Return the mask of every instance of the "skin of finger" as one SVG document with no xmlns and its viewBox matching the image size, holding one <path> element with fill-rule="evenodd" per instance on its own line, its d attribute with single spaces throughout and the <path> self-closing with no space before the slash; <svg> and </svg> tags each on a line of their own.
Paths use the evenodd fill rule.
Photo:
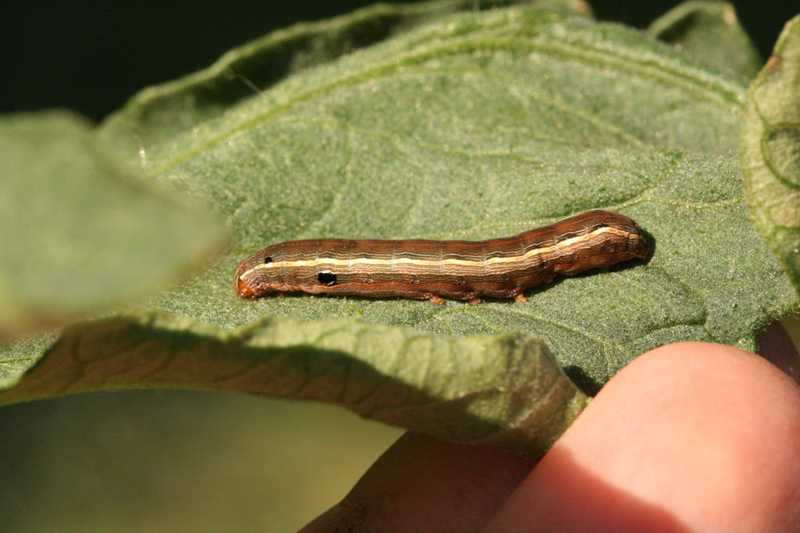
<svg viewBox="0 0 800 533">
<path fill-rule="evenodd" d="M 762 358 L 731 347 L 705 343 L 679 343 L 658 348 L 638 358 L 614 377 L 507 501 L 490 525 L 487 531 L 709 531 L 746 532 L 796 531 L 800 520 L 800 391 L 793 380 Z"/>
<path fill-rule="evenodd" d="M 343 500 L 304 528 L 303 533 L 340 531 L 423 532 L 446 532 L 475 531 L 483 527 L 535 464 L 533 459 L 494 448 L 469 446 L 442 442 L 426 436 L 408 433 L 399 439 L 370 469 Z"/>
</svg>

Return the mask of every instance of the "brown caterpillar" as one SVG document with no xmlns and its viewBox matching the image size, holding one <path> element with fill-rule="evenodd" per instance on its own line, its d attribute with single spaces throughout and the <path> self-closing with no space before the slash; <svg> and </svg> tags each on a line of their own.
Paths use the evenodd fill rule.
<svg viewBox="0 0 800 533">
<path fill-rule="evenodd" d="M 526 299 L 523 294 L 526 289 L 551 282 L 558 276 L 569 276 L 634 259 L 646 260 L 651 255 L 651 244 L 642 229 L 630 218 L 613 212 L 593 210 L 511 237 L 479 241 L 319 239 L 290 241 L 269 246 L 240 263 L 235 274 L 235 290 L 241 298 L 255 298 L 271 294 L 300 292 L 314 294 L 352 295 L 377 298 L 396 297 L 430 300 L 442 304 L 444 298 L 479 302 L 481 297 Z"/>
</svg>

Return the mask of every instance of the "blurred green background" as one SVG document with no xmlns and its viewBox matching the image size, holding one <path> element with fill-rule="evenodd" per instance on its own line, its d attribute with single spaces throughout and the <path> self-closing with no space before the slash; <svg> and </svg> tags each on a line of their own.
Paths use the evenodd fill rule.
<svg viewBox="0 0 800 533">
<path fill-rule="evenodd" d="M 399 430 L 364 421 L 338 408 L 236 395 L 186 392 L 147 391 L 95 394 L 8 407 L 0 410 L 0 469 L 4 483 L 0 487 L 0 513 L 3 531 L 293 531 L 341 498 L 379 454 L 400 435 Z M 205 67 L 228 49 L 270 31 L 303 20 L 323 19 L 371 3 L 362 1 L 297 1 L 280 5 L 234 1 L 200 5 L 166 3 L 156 9 L 128 1 L 105 6 L 92 2 L 71 2 L 48 8 L 20 3 L 2 10 L 7 27 L 1 38 L 5 71 L 0 89 L 2 112 L 59 107 L 71 108 L 99 121 L 139 89 Z M 789 3 L 735 2 L 740 19 L 766 58 L 784 22 L 797 12 Z M 643 27 L 678 1 L 597 0 L 589 2 L 598 18 Z"/>
</svg>

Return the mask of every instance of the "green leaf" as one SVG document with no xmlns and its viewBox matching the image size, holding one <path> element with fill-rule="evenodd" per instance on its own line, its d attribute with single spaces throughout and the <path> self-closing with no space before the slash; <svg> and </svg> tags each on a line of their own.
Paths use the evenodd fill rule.
<svg viewBox="0 0 800 533">
<path fill-rule="evenodd" d="M 730 3 L 710 0 L 685 1 L 654 21 L 647 30 L 649 34 L 658 39 L 671 44 L 677 49 L 692 57 L 700 63 L 738 79 L 750 80 L 755 76 L 762 64 L 761 57 L 739 22 L 734 8 Z"/>
<path fill-rule="evenodd" d="M 212 219 L 201 213 L 188 210 L 162 192 L 136 181 L 131 172 L 118 162 L 114 151 L 98 141 L 86 121 L 64 111 L 34 114 L 17 114 L 0 119 L 0 221 L 4 236 L 0 252 L 0 337 L 39 326 L 57 324 L 121 302 L 152 293 L 173 281 L 189 261 L 196 261 L 220 240 L 221 233 Z"/>
<path fill-rule="evenodd" d="M 800 17 L 796 17 L 787 24 L 777 43 L 770 59 L 750 87 L 741 144 L 741 163 L 745 176 L 745 192 L 750 216 L 793 282 L 796 289 L 800 292 L 800 92 Z"/>
<path fill-rule="evenodd" d="M 269 320 L 232 332 L 197 324 L 189 319 L 156 314 L 135 319 L 109 319 L 68 328 L 52 351 L 27 376 L 21 385 L 0 395 L 0 404 L 51 396 L 54 390 L 69 394 L 102 389 L 147 388 L 159 387 L 241 391 L 256 394 L 332 402 L 347 407 L 360 415 L 440 437 L 475 444 L 493 444 L 540 454 L 559 436 L 588 401 L 564 374 L 542 342 L 517 334 L 471 337 L 446 337 L 404 328 L 359 324 L 351 320 L 296 321 L 291 319 Z"/>
<path fill-rule="evenodd" d="M 124 143 L 130 151 L 136 152 L 140 144 L 150 145 L 151 150 L 161 143 L 170 143 L 177 135 L 188 134 L 194 128 L 217 118 L 239 103 L 250 99 L 285 79 L 313 67 L 333 62 L 342 56 L 459 11 L 489 9 L 516 3 L 537 5 L 548 11 L 569 15 L 591 16 L 591 10 L 584 0 L 435 0 L 408 4 L 378 4 L 358 10 L 350 14 L 318 22 L 296 24 L 286 29 L 271 33 L 226 53 L 209 68 L 150 90 L 144 90 L 131 100 L 125 109 L 125 121 L 113 121 L 117 130 L 126 128 L 125 123 L 135 125 L 135 129 L 115 139 Z"/>
<path fill-rule="evenodd" d="M 537 417 L 515 426 L 514 409 L 491 408 L 492 415 L 451 399 L 483 394 L 466 375 L 487 375 L 507 394 L 536 410 L 547 394 L 530 393 L 529 383 L 552 383 L 538 365 L 522 381 L 509 381 L 522 366 L 509 363 L 510 343 L 540 353 L 541 345 L 528 337 L 540 337 L 569 376 L 595 388 L 641 352 L 668 342 L 689 339 L 716 341 L 753 349 L 759 328 L 797 308 L 797 296 L 775 257 L 747 219 L 737 161 L 738 130 L 745 88 L 636 31 L 533 8 L 517 7 L 451 16 L 281 79 L 248 99 L 216 85 L 241 54 L 234 50 L 204 73 L 143 92 L 103 126 L 103 134 L 127 150 L 150 176 L 189 196 L 205 200 L 233 228 L 234 246 L 202 277 L 164 294 L 145 311 L 120 313 L 110 328 L 94 323 L 75 325 L 61 340 L 36 339 L 11 346 L 5 354 L 6 384 L 21 383 L 7 392 L 4 401 L 123 386 L 209 386 L 246 390 L 247 378 L 260 390 L 274 395 L 293 367 L 310 381 L 314 399 L 337 402 L 356 383 L 404 383 L 411 399 L 380 396 L 364 415 L 375 416 L 383 408 L 410 413 L 390 422 L 433 433 L 443 418 L 425 413 L 443 403 L 462 406 L 448 410 L 449 426 L 436 435 L 462 439 L 456 428 L 484 427 L 524 427 L 528 436 L 554 426 Z M 631 216 L 653 235 L 657 249 L 651 262 L 564 280 L 530 295 L 528 303 L 493 302 L 472 306 L 453 301 L 442 307 L 418 301 L 312 297 L 280 297 L 244 302 L 233 295 L 232 274 L 239 260 L 271 242 L 311 237 L 482 239 L 512 234 L 591 208 L 614 209 Z M 348 329 L 365 328 L 337 349 L 335 366 L 321 356 L 331 318 Z M 276 355 L 278 363 L 240 379 L 242 358 Z M 559 393 L 561 409 L 544 408 L 564 420 L 583 402 L 573 393 Z M 263 39 L 249 57 L 268 58 L 275 40 Z M 297 332 L 289 347 L 269 332 L 271 327 Z M 247 344 L 248 332 L 268 328 L 255 347 Z M 457 346 L 444 358 L 425 343 Z M 36 376 L 46 368 L 69 368 L 37 383 Z M 176 384 L 171 367 L 194 370 Z M 83 383 L 83 361 L 100 369 Z M 114 383 L 116 374 L 139 373 L 137 379 Z M 211 104 L 197 95 L 217 91 Z M 291 397 L 308 397 L 290 387 L 284 393 Z M 177 326 L 163 326 L 167 312 Z M 360 368 L 357 378 L 341 368 Z M 407 344 L 413 334 L 426 340 Z M 441 379 L 425 378 L 434 370 Z"/>
</svg>

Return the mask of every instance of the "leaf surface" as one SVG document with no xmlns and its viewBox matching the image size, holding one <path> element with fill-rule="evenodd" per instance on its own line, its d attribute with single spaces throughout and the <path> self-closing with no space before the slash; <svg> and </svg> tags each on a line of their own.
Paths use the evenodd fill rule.
<svg viewBox="0 0 800 533">
<path fill-rule="evenodd" d="M 701 63 L 735 78 L 750 80 L 755 76 L 762 64 L 762 60 L 749 37 L 739 22 L 736 12 L 731 3 L 711 0 L 692 0 L 681 3 L 653 22 L 647 30 L 649 34 L 663 41 L 671 44 L 677 49 L 689 55 Z"/>
<path fill-rule="evenodd" d="M 125 128 L 125 123 L 134 128 L 125 135 L 117 135 L 116 140 L 125 143 L 131 152 L 137 152 L 140 145 L 153 149 L 164 142 L 169 142 L 179 135 L 190 134 L 192 128 L 219 117 L 241 102 L 248 100 L 286 79 L 307 69 L 333 62 L 345 55 L 388 39 L 393 36 L 460 11 L 474 11 L 496 8 L 517 3 L 536 5 L 548 11 L 565 15 L 591 16 L 591 10 L 583 0 L 435 0 L 408 4 L 376 4 L 343 16 L 317 22 L 299 23 L 285 29 L 273 32 L 228 52 L 208 68 L 185 77 L 139 93 L 125 106 L 125 121 L 113 121 L 116 130 Z M 147 165 L 152 152 L 138 152 L 142 164 Z"/>
<path fill-rule="evenodd" d="M 542 342 L 520 334 L 468 337 L 441 336 L 403 328 L 355 323 L 350 320 L 295 321 L 290 319 L 268 320 L 231 332 L 198 324 L 189 319 L 154 313 L 135 320 L 128 318 L 103 320 L 67 328 L 51 352 L 30 371 L 19 386 L 0 395 L 0 403 L 49 397 L 56 390 L 63 394 L 105 389 L 146 388 L 183 388 L 236 391 L 298 399 L 326 401 L 347 407 L 360 415 L 446 439 L 474 444 L 497 445 L 538 454 L 543 453 L 584 407 L 588 399 L 572 384 Z"/>
<path fill-rule="evenodd" d="M 0 336 L 46 325 L 50 326 L 160 290 L 178 277 L 178 273 L 219 245 L 223 233 L 212 218 L 196 210 L 189 209 L 160 191 L 137 180 L 131 171 L 118 162 L 113 150 L 97 140 L 89 124 L 76 116 L 63 112 L 11 115 L 0 120 L 0 223 L 3 230 L 3 244 L 0 248 Z"/>
<path fill-rule="evenodd" d="M 225 360 L 242 361 L 241 350 L 254 350 L 253 357 L 270 357 L 280 346 L 269 333 L 256 345 L 247 345 L 246 332 L 263 324 L 291 324 L 299 337 L 268 371 L 258 375 L 259 390 L 275 395 L 266 383 L 283 381 L 289 368 L 303 368 L 313 387 L 286 395 L 338 402 L 355 378 L 342 368 L 363 367 L 370 383 L 401 381 L 434 404 L 483 393 L 459 369 L 478 360 L 484 374 L 504 382 L 505 406 L 520 395 L 535 405 L 548 395 L 531 395 L 523 382 L 555 382 L 544 377 L 510 383 L 507 342 L 540 348 L 539 337 L 572 378 L 591 389 L 603 383 L 636 355 L 667 342 L 690 339 L 716 341 L 753 349 L 759 328 L 797 307 L 797 295 L 776 259 L 747 219 L 737 159 L 739 124 L 745 88 L 633 30 L 533 8 L 517 7 L 451 16 L 286 77 L 247 99 L 232 93 L 230 103 L 211 111 L 196 96 L 225 76 L 227 62 L 239 57 L 235 50 L 204 73 L 143 92 L 102 127 L 105 136 L 125 149 L 153 179 L 208 203 L 231 226 L 234 237 L 230 252 L 201 278 L 161 295 L 142 311 L 119 314 L 113 334 L 95 323 L 74 326 L 42 360 L 48 341 L 39 339 L 9 347 L 8 385 L 36 363 L 36 368 L 4 396 L 5 402 L 30 397 L 28 382 L 44 367 L 62 368 L 33 395 L 128 386 L 132 380 L 114 383 L 113 365 L 99 364 L 98 377 L 79 386 L 82 365 L 68 360 L 87 334 L 108 358 L 133 337 L 143 346 L 119 361 L 122 368 L 150 364 L 149 354 L 174 353 L 169 364 L 153 364 L 134 385 L 216 387 L 232 372 Z M 651 262 L 564 280 L 531 294 L 528 303 L 491 302 L 473 306 L 453 301 L 442 307 L 419 301 L 284 296 L 253 301 L 237 300 L 230 285 L 237 261 L 272 242 L 313 237 L 480 239 L 510 235 L 591 208 L 613 209 L 633 217 L 654 237 L 656 250 Z M 329 367 L 317 360 L 326 337 L 311 333 L 329 321 L 380 334 L 352 335 L 358 341 L 339 348 Z M 448 412 L 455 427 L 471 427 L 471 401 Z M 391 423 L 417 429 L 426 418 L 416 407 Z M 447 360 L 446 387 L 430 386 L 426 374 Z M 572 393 L 561 395 L 560 421 L 584 400 Z M 175 383 L 171 365 L 196 365 L 191 377 Z M 186 325 L 163 335 L 160 322 L 170 316 Z M 424 343 L 456 345 L 444 359 Z M 480 419 L 513 429 L 513 416 Z M 427 341 L 407 347 L 408 327 Z M 266 38 L 257 57 L 268 57 L 273 42 Z M 231 388 L 251 391 L 235 379 Z M 375 417 L 380 405 L 361 413 Z M 565 427 L 536 421 L 540 428 Z M 159 117 L 170 117 L 167 132 Z"/>
<path fill-rule="evenodd" d="M 749 89 L 746 119 L 742 134 L 741 156 L 745 179 L 745 192 L 750 214 L 757 227 L 781 262 L 796 288 L 800 291 L 800 92 L 800 17 L 796 17 L 787 24 L 777 43 L 773 54 Z"/>
</svg>

